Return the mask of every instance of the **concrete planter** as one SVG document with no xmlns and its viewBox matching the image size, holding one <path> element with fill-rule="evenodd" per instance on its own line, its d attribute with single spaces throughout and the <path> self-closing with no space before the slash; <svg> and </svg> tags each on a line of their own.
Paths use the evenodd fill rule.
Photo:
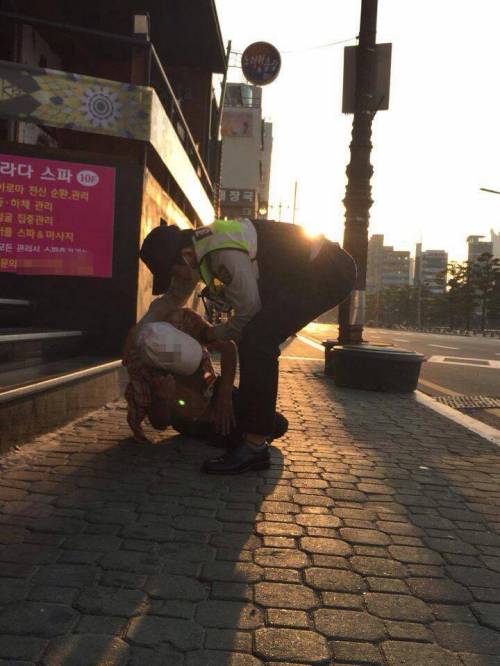
<svg viewBox="0 0 500 666">
<path fill-rule="evenodd" d="M 325 345 L 325 374 L 333 377 L 337 386 L 383 392 L 404 393 L 411 393 L 417 388 L 421 365 L 425 359 L 423 355 L 402 349 L 390 347 L 378 347 L 374 345 L 335 345 L 326 340 Z"/>
</svg>

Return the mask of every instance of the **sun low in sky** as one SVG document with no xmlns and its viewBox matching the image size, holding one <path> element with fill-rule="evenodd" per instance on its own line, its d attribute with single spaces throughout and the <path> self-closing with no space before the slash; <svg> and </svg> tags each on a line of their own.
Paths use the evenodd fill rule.
<svg viewBox="0 0 500 666">
<path fill-rule="evenodd" d="M 500 197 L 478 191 L 481 186 L 500 190 L 500 142 L 498 66 L 500 59 L 500 42 L 497 37 L 500 20 L 499 0 L 477 0 L 473 4 L 464 0 L 421 0 L 417 4 L 392 0 L 379 0 L 377 41 L 393 43 L 390 110 L 377 113 L 373 123 L 373 171 L 370 233 L 384 233 L 386 244 L 414 251 L 415 243 L 423 239 L 424 249 L 446 249 L 452 259 L 465 259 L 467 235 L 488 234 L 490 228 L 500 229 Z M 321 232 L 335 240 L 342 240 L 344 220 L 345 168 L 348 162 L 352 117 L 341 114 L 343 46 L 356 44 L 361 0 L 252 0 L 216 0 L 224 40 L 232 39 L 234 50 L 241 52 L 251 41 L 271 41 L 282 53 L 282 69 L 276 81 L 263 89 L 264 114 L 273 122 L 274 139 L 271 178 L 271 214 L 276 218 L 280 202 L 283 220 L 291 221 L 294 181 L 298 180 L 297 221 L 312 233 Z M 229 81 L 243 81 L 241 70 L 230 68 Z"/>
</svg>

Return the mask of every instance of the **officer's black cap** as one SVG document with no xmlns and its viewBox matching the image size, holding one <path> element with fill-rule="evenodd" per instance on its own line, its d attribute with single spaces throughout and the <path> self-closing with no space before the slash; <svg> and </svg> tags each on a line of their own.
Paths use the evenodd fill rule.
<svg viewBox="0 0 500 666">
<path fill-rule="evenodd" d="M 162 219 L 162 224 L 151 231 L 144 240 L 140 252 L 140 256 L 153 275 L 153 282 L 152 291 L 153 295 L 163 294 L 167 291 L 170 284 L 173 265 L 178 261 L 182 245 L 182 232 L 180 228 L 175 225 L 171 225 L 167 226 Z"/>
</svg>

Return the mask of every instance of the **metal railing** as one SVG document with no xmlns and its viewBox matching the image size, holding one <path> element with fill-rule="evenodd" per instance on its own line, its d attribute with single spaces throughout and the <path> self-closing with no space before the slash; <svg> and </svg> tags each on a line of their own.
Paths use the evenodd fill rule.
<svg viewBox="0 0 500 666">
<path fill-rule="evenodd" d="M 141 38 L 122 35 L 105 31 L 92 29 L 35 17 L 31 17 L 10 12 L 0 11 L 0 18 L 17 24 L 53 30 L 69 35 L 79 35 L 105 41 L 106 45 L 112 44 L 142 49 L 149 51 L 151 63 L 160 76 L 154 82 L 158 81 L 158 85 L 153 85 L 150 70 L 148 85 L 152 85 L 160 100 L 203 186 L 212 201 L 213 200 L 214 188 L 204 162 L 171 85 L 154 45 L 148 40 Z"/>
</svg>

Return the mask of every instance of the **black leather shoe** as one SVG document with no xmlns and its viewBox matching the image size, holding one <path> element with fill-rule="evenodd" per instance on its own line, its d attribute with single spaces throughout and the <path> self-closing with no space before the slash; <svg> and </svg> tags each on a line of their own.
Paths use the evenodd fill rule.
<svg viewBox="0 0 500 666">
<path fill-rule="evenodd" d="M 223 456 L 206 460 L 202 466 L 201 471 L 210 474 L 239 474 L 249 470 L 261 470 L 268 469 L 270 465 L 270 456 L 268 444 L 263 445 L 257 449 L 248 445 L 246 442 L 241 442 L 227 453 Z"/>
</svg>

